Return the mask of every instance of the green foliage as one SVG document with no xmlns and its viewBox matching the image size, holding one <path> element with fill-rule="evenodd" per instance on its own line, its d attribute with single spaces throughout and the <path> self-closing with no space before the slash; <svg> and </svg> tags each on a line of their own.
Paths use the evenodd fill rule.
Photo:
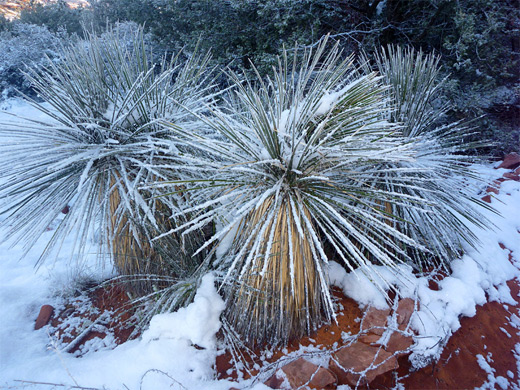
<svg viewBox="0 0 520 390">
<path fill-rule="evenodd" d="M 144 26 L 148 29 L 165 21 L 161 16 L 162 12 L 159 6 L 160 2 L 147 0 L 91 0 L 88 10 L 92 13 L 88 24 L 93 26 L 96 30 L 102 31 L 107 25 L 111 25 L 120 22 L 131 21 Z"/>
<path fill-rule="evenodd" d="M 297 41 L 302 44 L 314 43 L 326 33 L 335 32 L 334 26 L 341 17 L 351 20 L 348 14 L 341 13 L 342 7 L 336 3 L 323 0 L 312 0 L 296 1 L 276 0 L 261 2 L 249 0 L 241 1 L 179 0 L 181 1 L 100 0 L 92 5 L 96 20 L 107 20 L 111 22 L 126 20 L 131 20 L 144 24 L 165 49 L 175 51 L 185 46 L 190 50 L 200 43 L 202 50 L 211 49 L 214 54 L 214 63 L 223 66 L 229 66 L 233 69 L 250 68 L 251 60 L 263 75 L 272 71 L 271 67 L 276 64 L 276 57 L 280 52 L 284 43 Z"/>
<path fill-rule="evenodd" d="M 86 21 L 87 11 L 82 8 L 72 8 L 63 0 L 57 0 L 59 1 L 47 4 L 34 3 L 29 7 L 22 10 L 19 18 L 19 22 L 28 24 L 32 24 L 42 26 L 46 26 L 50 31 L 55 32 L 63 30 L 70 34 L 76 34 L 81 35 L 83 32 L 83 25 Z"/>
</svg>

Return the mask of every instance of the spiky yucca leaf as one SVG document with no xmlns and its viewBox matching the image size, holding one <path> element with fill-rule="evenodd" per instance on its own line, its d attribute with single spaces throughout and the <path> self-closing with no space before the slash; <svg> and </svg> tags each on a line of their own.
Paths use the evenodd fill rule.
<svg viewBox="0 0 520 390">
<path fill-rule="evenodd" d="M 440 79 L 439 58 L 431 54 L 427 55 L 409 48 L 390 46 L 376 54 L 376 68 L 390 87 L 391 104 L 396 109 L 388 112 L 390 122 L 402 124 L 401 132 L 414 146 L 416 159 L 389 165 L 397 169 L 391 175 L 385 174 L 383 187 L 388 190 L 426 199 L 427 203 L 421 211 L 406 204 L 393 204 L 391 212 L 403 220 L 395 225 L 402 231 L 431 250 L 431 255 L 420 251 L 414 254 L 415 264 L 430 267 L 439 263 L 445 266 L 460 253 L 463 241 L 475 246 L 478 241 L 471 228 L 472 224 L 486 226 L 489 222 L 478 209 L 486 205 L 473 195 L 474 191 L 462 178 L 478 178 L 470 166 L 475 159 L 465 152 L 477 145 L 465 143 L 474 130 L 466 124 L 460 122 L 445 123 L 445 116 L 450 104 L 438 102 L 445 79 Z M 402 178 L 398 176 L 399 168 L 418 169 L 417 174 L 411 177 L 415 185 L 403 187 L 399 184 L 395 185 L 394 180 L 401 182 Z"/>
<path fill-rule="evenodd" d="M 440 58 L 432 54 L 423 54 L 421 51 L 417 52 L 412 48 L 388 46 L 387 48 L 375 53 L 376 67 L 384 78 L 386 84 L 391 86 L 392 103 L 395 109 L 389 112 L 393 122 L 402 122 L 404 127 L 400 130 L 405 136 L 413 137 L 431 129 L 436 123 L 438 124 L 448 109 L 448 105 L 440 103 L 436 106 L 433 105 L 435 99 L 438 99 L 445 79 L 441 79 L 439 62 Z"/>
<path fill-rule="evenodd" d="M 182 129 L 170 127 L 177 137 L 171 141 L 175 148 L 190 150 L 184 157 L 188 164 L 171 166 L 176 170 L 182 171 L 185 179 L 171 184 L 183 186 L 195 206 L 184 209 L 179 215 L 191 214 L 193 218 L 173 231 L 187 232 L 215 220 L 221 225 L 216 234 L 203 245 L 200 250 L 218 244 L 212 251 L 218 256 L 213 266 L 221 270 L 228 303 L 227 315 L 232 325 L 251 343 L 267 341 L 274 343 L 284 342 L 315 329 L 322 321 L 335 318 L 328 284 L 326 268 L 328 261 L 321 238 L 328 240 L 347 267 L 360 267 L 372 275 L 376 270 L 371 267 L 372 260 L 393 267 L 407 256 L 402 247 L 418 247 L 412 240 L 392 227 L 393 216 L 380 211 L 380 204 L 414 203 L 421 208 L 423 199 L 373 186 L 380 174 L 390 173 L 394 168 L 378 168 L 383 164 L 413 159 L 409 145 L 397 136 L 389 137 L 397 128 L 382 118 L 387 107 L 386 88 L 374 74 L 358 77 L 351 58 L 343 59 L 337 46 L 325 53 L 325 40 L 315 52 L 307 51 L 301 60 L 284 52 L 272 79 L 254 83 L 244 75 L 230 74 L 237 91 L 222 107 L 213 107 L 211 115 L 201 117 L 220 137 L 199 137 L 196 142 Z M 414 186 L 406 175 L 415 173 L 399 167 L 403 178 L 399 186 Z"/>
<path fill-rule="evenodd" d="M 56 231 L 42 258 L 73 231 L 76 238 L 76 253 L 82 254 L 89 232 L 100 231 L 100 254 L 113 257 L 120 272 L 126 274 L 149 272 L 161 273 L 181 271 L 194 261 L 174 236 L 160 245 L 168 245 L 174 260 L 169 263 L 153 249 L 150 239 L 161 231 L 171 229 L 172 223 L 163 212 L 177 207 L 182 198 L 173 196 L 157 198 L 158 190 L 141 191 L 140 186 L 150 180 L 156 181 L 169 180 L 176 177 L 173 171 L 160 169 L 161 156 L 153 147 L 150 139 L 163 139 L 168 133 L 158 122 L 166 120 L 177 124 L 185 122 L 189 114 L 181 105 L 196 113 L 203 108 L 211 84 L 206 67 L 209 56 L 194 55 L 184 64 L 176 64 L 175 60 L 154 64 L 140 28 L 133 37 L 129 46 L 114 30 L 101 39 L 91 35 L 87 42 L 65 48 L 63 61 L 57 64 L 50 61 L 45 68 L 31 71 L 29 78 L 45 103 L 32 101 L 32 105 L 44 115 L 45 119 L 24 118 L 0 125 L 0 153 L 2 160 L 0 175 L 8 178 L 0 187 L 0 197 L 9 199 L 2 211 L 7 216 L 8 236 L 24 242 L 26 249 L 31 247 L 67 204 L 73 204 Z"/>
</svg>

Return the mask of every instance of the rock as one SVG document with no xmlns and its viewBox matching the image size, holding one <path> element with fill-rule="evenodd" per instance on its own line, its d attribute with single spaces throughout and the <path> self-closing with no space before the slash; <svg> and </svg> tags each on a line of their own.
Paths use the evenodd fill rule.
<svg viewBox="0 0 520 390">
<path fill-rule="evenodd" d="M 358 341 L 368 345 L 377 344 L 381 337 L 381 335 L 374 334 L 372 333 L 368 333 L 370 334 L 365 334 L 359 337 L 358 340 Z"/>
<path fill-rule="evenodd" d="M 503 176 L 503 177 L 511 180 L 520 181 L 520 175 L 516 173 L 516 171 L 514 172 L 506 172 Z"/>
<path fill-rule="evenodd" d="M 389 340 L 385 348 L 387 352 L 393 353 L 398 352 L 402 352 L 408 349 L 414 342 L 412 336 L 407 336 L 400 332 L 395 331 L 391 335 Z"/>
<path fill-rule="evenodd" d="M 291 362 L 280 369 L 277 374 L 270 378 L 265 384 L 273 388 L 278 388 L 283 383 L 284 379 L 288 381 L 290 385 L 290 388 L 294 389 L 307 386 L 313 389 L 335 389 L 337 381 L 335 374 L 323 367 L 318 366 L 302 358 L 299 359 Z M 283 370 L 283 374 L 279 372 Z"/>
<path fill-rule="evenodd" d="M 396 311 L 397 317 L 397 324 L 402 331 L 401 326 L 404 330 L 407 327 L 410 321 L 411 317 L 414 312 L 415 308 L 415 301 L 409 298 L 404 298 L 398 302 L 398 307 Z"/>
<path fill-rule="evenodd" d="M 505 156 L 504 161 L 497 167 L 499 168 L 514 169 L 518 167 L 520 167 L 520 155 L 518 154 L 513 152 Z"/>
<path fill-rule="evenodd" d="M 481 200 L 488 203 L 491 203 L 491 196 L 489 195 L 487 195 L 483 197 L 482 196 Z"/>
<path fill-rule="evenodd" d="M 344 385 L 345 384 L 352 386 L 369 384 L 375 377 L 388 371 L 393 370 L 398 368 L 398 363 L 395 356 L 381 348 L 371 346 L 358 342 L 341 349 L 332 356 L 329 369 L 336 374 L 338 379 L 338 384 Z M 370 366 L 371 369 L 367 370 Z"/>
<path fill-rule="evenodd" d="M 54 308 L 50 305 L 43 305 L 41 308 L 38 316 L 35 323 L 34 329 L 37 330 L 48 324 L 54 312 Z"/>
<path fill-rule="evenodd" d="M 390 309 L 380 310 L 373 307 L 370 307 L 366 313 L 362 323 L 362 329 L 374 334 L 381 335 L 384 333 L 385 328 L 387 324 L 387 318 L 390 313 Z"/>
<path fill-rule="evenodd" d="M 273 389 L 280 389 L 284 380 L 276 375 L 276 372 L 275 374 L 271 376 L 268 380 L 264 382 L 264 385 Z"/>
<path fill-rule="evenodd" d="M 503 177 L 501 177 L 497 179 L 493 181 L 493 182 L 486 190 L 487 193 L 493 193 L 497 194 L 499 193 L 499 189 L 500 187 L 502 182 L 506 181 L 507 180 Z"/>
<path fill-rule="evenodd" d="M 498 188 L 494 186 L 489 186 L 488 188 L 487 186 L 486 193 L 491 193 L 498 194 L 499 192 Z"/>
</svg>

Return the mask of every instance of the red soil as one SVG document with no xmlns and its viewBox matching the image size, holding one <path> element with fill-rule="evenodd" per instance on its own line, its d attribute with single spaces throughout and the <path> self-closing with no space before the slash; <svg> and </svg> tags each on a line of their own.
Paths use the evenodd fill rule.
<svg viewBox="0 0 520 390">
<path fill-rule="evenodd" d="M 127 324 L 133 313 L 129 299 L 123 287 L 119 285 L 112 285 L 97 288 L 88 294 L 89 301 L 86 305 L 83 301 L 71 300 L 59 314 L 51 320 L 51 325 L 55 336 L 62 343 L 66 345 L 71 342 L 80 334 L 82 329 L 98 319 L 100 314 L 108 311 L 111 312 L 110 318 L 102 324 L 106 329 L 110 329 L 114 336 L 116 344 L 121 344 L 128 340 L 135 327 Z M 88 341 L 98 337 L 102 339 L 106 337 L 106 333 L 94 330 L 92 330 L 82 337 L 75 346 L 69 352 L 73 353 L 77 351 Z M 79 318 L 79 324 L 72 328 L 69 320 Z"/>
</svg>

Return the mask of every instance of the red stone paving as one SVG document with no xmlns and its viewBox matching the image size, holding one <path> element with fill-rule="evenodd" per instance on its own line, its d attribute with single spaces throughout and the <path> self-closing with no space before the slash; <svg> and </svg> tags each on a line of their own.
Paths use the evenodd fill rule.
<svg viewBox="0 0 520 390">
<path fill-rule="evenodd" d="M 309 336 L 292 342 L 287 347 L 274 350 L 272 356 L 265 361 L 268 363 L 272 363 L 289 354 L 300 349 L 300 346 L 319 345 L 328 350 L 335 348 L 342 344 L 342 332 L 349 332 L 354 335 L 360 331 L 360 320 L 362 313 L 357 303 L 353 300 L 344 296 L 342 292 L 338 289 L 334 287 L 333 294 L 336 299 L 336 303 L 342 308 L 337 318 L 337 324 L 335 323 L 323 326 Z M 227 352 L 217 357 L 216 365 L 217 373 L 219 379 L 223 378 L 236 379 L 237 375 L 232 360 L 231 352 Z M 256 363 L 261 365 L 265 364 L 259 357 L 262 350 L 258 349 L 253 351 L 256 357 L 245 354 L 247 360 L 245 363 L 252 367 Z M 252 368 L 251 373 L 255 376 L 259 371 Z M 249 377 L 249 373 L 244 373 L 245 378 Z"/>
<path fill-rule="evenodd" d="M 510 323 L 511 314 L 519 316 L 520 302 L 520 284 L 518 280 L 512 280 L 507 283 L 511 290 L 511 294 L 517 303 L 515 306 L 494 302 L 490 302 L 478 307 L 475 317 L 464 317 L 460 320 L 461 328 L 453 334 L 443 351 L 439 361 L 413 373 L 407 356 L 401 356 L 398 360 L 399 368 L 378 376 L 371 383 L 359 388 L 366 389 L 392 389 L 396 387 L 396 376 L 404 389 L 472 389 L 484 385 L 488 380 L 488 375 L 478 364 L 476 355 L 491 356 L 493 361 L 488 364 L 495 370 L 494 377 L 502 376 L 512 383 L 520 384 L 517 369 L 517 362 L 513 352 L 516 343 L 520 343 L 520 329 L 515 329 Z M 354 315 L 340 316 L 340 325 L 329 325 L 322 328 L 310 337 L 300 341 L 304 345 L 308 345 L 311 337 L 314 345 L 322 345 L 326 348 L 331 348 L 335 341 L 340 343 L 342 327 L 349 323 L 349 328 L 353 333 L 359 331 L 359 323 L 354 319 L 362 315 L 355 302 L 346 298 L 347 312 Z M 217 357 L 217 367 L 220 378 L 236 378 L 235 373 L 229 375 L 224 372 L 230 367 L 228 354 Z M 268 362 L 276 361 L 286 354 L 298 349 L 300 342 L 294 342 L 287 350 L 285 354 L 278 350 Z M 514 373 L 515 379 L 508 378 L 507 371 Z"/>
<path fill-rule="evenodd" d="M 517 304 L 513 306 L 495 302 L 490 302 L 478 307 L 476 315 L 470 318 L 465 317 L 460 320 L 461 327 L 449 340 L 438 362 L 415 372 L 409 373 L 410 365 L 407 357 L 399 359 L 400 368 L 396 371 L 399 377 L 407 377 L 398 381 L 407 389 L 473 389 L 481 386 L 487 382 L 487 374 L 478 364 L 476 355 L 480 354 L 485 357 L 491 353 L 493 361 L 489 365 L 496 370 L 495 377 L 502 376 L 515 383 L 519 384 L 516 359 L 513 352 L 516 343 L 520 343 L 519 329 L 512 327 L 509 320 L 512 313 L 517 315 L 520 307 L 520 285 L 517 279 L 507 283 Z M 389 389 L 395 387 L 395 373 L 391 372 L 377 377 L 370 387 L 372 389 Z M 515 374 L 515 379 L 511 380 L 507 374 L 508 370 Z M 504 329 L 511 337 L 507 336 L 500 328 Z"/>
</svg>

